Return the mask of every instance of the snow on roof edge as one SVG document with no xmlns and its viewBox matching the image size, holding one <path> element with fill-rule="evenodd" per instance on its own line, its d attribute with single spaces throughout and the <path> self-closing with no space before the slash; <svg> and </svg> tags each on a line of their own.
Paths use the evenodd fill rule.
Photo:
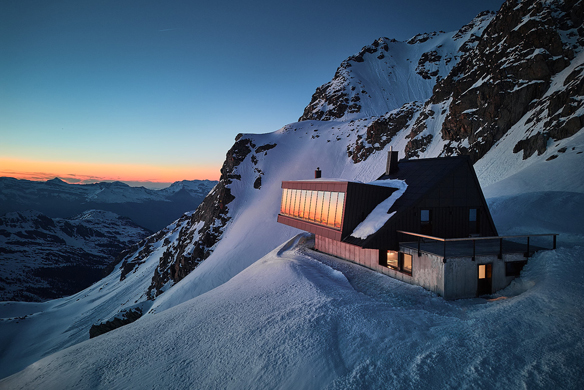
<svg viewBox="0 0 584 390">
<path fill-rule="evenodd" d="M 355 228 L 350 236 L 360 239 L 365 239 L 379 230 L 396 212 L 388 213 L 391 208 L 397 199 L 401 197 L 405 192 L 407 188 L 407 184 L 404 180 L 392 179 L 386 180 L 377 180 L 368 184 L 388 187 L 397 188 L 389 197 L 377 205 L 361 223 Z"/>
</svg>

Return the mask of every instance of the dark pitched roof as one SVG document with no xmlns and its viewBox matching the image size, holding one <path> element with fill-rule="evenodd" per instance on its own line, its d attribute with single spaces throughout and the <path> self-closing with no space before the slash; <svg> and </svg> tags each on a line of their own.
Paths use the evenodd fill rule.
<svg viewBox="0 0 584 390">
<path fill-rule="evenodd" d="M 397 212 L 393 218 L 397 218 L 400 212 L 416 205 L 424 195 L 431 191 L 443 181 L 450 174 L 464 164 L 470 164 L 470 158 L 467 156 L 457 156 L 453 157 L 443 157 L 422 159 L 400 160 L 398 164 L 398 169 L 394 174 L 380 176 L 377 180 L 382 180 L 395 179 L 404 180 L 408 186 L 404 194 L 399 198 L 395 202 L 388 212 Z M 349 235 L 343 239 L 344 242 L 360 246 L 367 246 L 367 243 L 376 238 L 376 233 L 365 239 L 356 238 Z"/>
<path fill-rule="evenodd" d="M 433 189 L 447 176 L 463 164 L 469 164 L 471 159 L 467 156 L 458 156 L 454 157 L 444 157 L 423 159 L 405 160 L 400 160 L 398 164 L 398 171 L 390 175 L 382 175 L 378 180 L 397 179 L 404 180 L 408 186 L 404 194 L 398 198 L 389 212 L 398 211 L 416 204 L 422 196 L 426 194 Z"/>
</svg>

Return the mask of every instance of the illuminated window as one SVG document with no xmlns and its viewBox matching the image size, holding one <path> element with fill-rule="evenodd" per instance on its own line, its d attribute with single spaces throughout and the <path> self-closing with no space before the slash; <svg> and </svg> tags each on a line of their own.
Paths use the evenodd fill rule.
<svg viewBox="0 0 584 390">
<path fill-rule="evenodd" d="M 322 221 L 322 212 L 324 196 L 324 192 L 322 191 L 318 191 L 317 199 L 317 203 L 315 217 L 315 221 L 319 223 L 323 222 Z"/>
<path fill-rule="evenodd" d="M 395 269 L 399 269 L 399 263 L 398 252 L 396 251 L 387 251 L 387 266 Z"/>
<path fill-rule="evenodd" d="M 315 217 L 316 213 L 316 202 L 317 192 L 315 191 L 309 191 L 310 193 L 310 206 L 308 216 L 308 220 L 313 221 Z"/>
<path fill-rule="evenodd" d="M 288 194 L 288 189 L 283 189 L 282 199 L 281 204 L 281 208 L 280 213 L 286 213 L 286 202 Z"/>
<path fill-rule="evenodd" d="M 329 214 L 328 222 L 327 224 L 331 226 L 334 226 L 335 222 L 335 216 L 337 207 L 338 193 L 336 192 L 332 192 L 331 195 L 330 199 Z"/>
<path fill-rule="evenodd" d="M 343 193 L 338 193 L 338 198 L 334 224 L 335 228 L 341 228 L 343 211 L 344 207 L 344 202 L 345 194 Z"/>
<path fill-rule="evenodd" d="M 478 265 L 478 279 L 491 279 L 492 265 L 490 264 L 482 264 Z"/>
<path fill-rule="evenodd" d="M 286 215 L 325 225 L 337 229 L 341 229 L 345 194 L 341 192 L 320 191 L 289 189 L 283 189 L 281 207 L 280 213 Z"/>
<path fill-rule="evenodd" d="M 402 267 L 402 271 L 406 273 L 412 273 L 412 255 L 404 253 L 403 254 Z"/>
<path fill-rule="evenodd" d="M 305 218 L 305 214 L 306 206 L 305 208 L 307 197 L 307 192 L 306 190 L 302 190 L 301 193 L 300 203 L 298 216 L 301 218 Z"/>
<path fill-rule="evenodd" d="M 412 255 L 405 253 L 394 251 L 388 250 L 384 252 L 386 256 L 380 257 L 380 265 L 385 266 L 404 273 L 411 275 L 412 273 Z"/>
<path fill-rule="evenodd" d="M 326 191 L 324 192 L 323 193 L 323 201 L 322 216 L 320 221 L 319 222 L 323 224 L 328 224 L 328 215 L 330 207 L 330 192 Z"/>
</svg>

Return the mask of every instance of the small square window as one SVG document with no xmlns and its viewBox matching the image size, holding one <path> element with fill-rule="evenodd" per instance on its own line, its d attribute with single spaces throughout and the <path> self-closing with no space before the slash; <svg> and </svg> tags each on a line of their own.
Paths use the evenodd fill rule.
<svg viewBox="0 0 584 390">
<path fill-rule="evenodd" d="M 429 222 L 430 220 L 430 210 L 421 210 L 420 214 L 421 218 L 421 222 Z"/>
<path fill-rule="evenodd" d="M 478 221 L 477 220 L 477 209 L 470 209 L 469 212 L 469 221 L 474 222 Z"/>
<path fill-rule="evenodd" d="M 394 251 L 389 251 L 388 249 L 387 254 L 387 263 L 386 265 L 391 268 L 398 269 L 399 269 L 399 263 L 398 252 Z"/>
</svg>

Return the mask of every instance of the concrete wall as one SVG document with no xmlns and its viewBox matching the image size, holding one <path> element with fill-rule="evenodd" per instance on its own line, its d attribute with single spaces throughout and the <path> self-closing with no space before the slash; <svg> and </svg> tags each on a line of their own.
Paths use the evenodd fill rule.
<svg viewBox="0 0 584 390">
<path fill-rule="evenodd" d="M 407 274 L 394 270 L 388 267 L 379 265 L 379 249 L 366 249 L 353 245 L 316 235 L 315 238 L 315 249 L 319 251 L 333 255 L 353 262 L 361 265 L 399 280 L 412 284 L 419 284 L 414 282 L 415 269 L 417 260 L 413 257 L 413 271 L 411 276 Z"/>
<path fill-rule="evenodd" d="M 504 254 L 502 259 L 498 259 L 496 255 L 488 255 L 476 256 L 474 262 L 471 257 L 455 258 L 447 259 L 444 264 L 443 257 L 423 251 L 419 257 L 417 250 L 404 247 L 400 247 L 400 251 L 412 255 L 412 275 L 400 272 L 388 267 L 379 265 L 379 249 L 364 249 L 360 247 L 316 235 L 315 240 L 315 250 L 329 254 L 348 260 L 407 283 L 421 286 L 442 296 L 446 299 L 452 299 L 473 298 L 477 296 L 478 280 L 478 264 L 492 264 L 492 289 L 493 293 L 508 286 L 515 277 L 505 277 L 505 262 L 525 260 L 521 254 Z"/>
<path fill-rule="evenodd" d="M 477 296 L 478 280 L 478 265 L 483 264 L 492 264 L 492 294 L 508 286 L 515 277 L 511 276 L 505 276 L 505 262 L 512 261 L 526 260 L 521 254 L 504 254 L 502 259 L 498 259 L 497 255 L 486 255 L 476 256 L 475 261 L 470 257 L 448 259 L 444 265 L 444 298 L 451 299 L 472 298 Z"/>
<path fill-rule="evenodd" d="M 442 296 L 444 295 L 444 264 L 442 261 L 442 257 L 424 252 L 423 251 L 419 257 L 417 251 L 409 248 L 400 247 L 400 252 L 407 253 L 412 255 L 412 271 L 411 284 L 415 284 L 425 288 Z"/>
</svg>

